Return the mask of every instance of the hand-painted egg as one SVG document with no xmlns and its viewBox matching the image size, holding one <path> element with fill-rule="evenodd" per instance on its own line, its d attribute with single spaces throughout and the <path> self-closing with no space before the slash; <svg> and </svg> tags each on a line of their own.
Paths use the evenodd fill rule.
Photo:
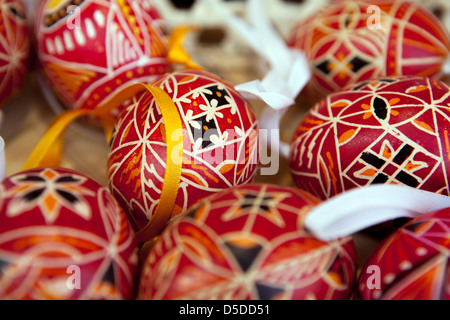
<svg viewBox="0 0 450 320">
<path fill-rule="evenodd" d="M 441 73 L 443 64 L 449 56 L 450 42 L 448 32 L 439 20 L 421 5 L 415 1 L 403 0 L 383 0 L 375 2 L 366 0 L 350 1 L 332 1 L 316 14 L 312 15 L 305 21 L 294 27 L 288 41 L 288 45 L 302 50 L 305 54 L 310 64 L 312 71 L 312 77 L 307 89 L 321 96 L 334 92 L 347 85 L 364 80 L 393 75 L 417 75 L 425 77 L 438 77 Z"/>
<path fill-rule="evenodd" d="M 304 219 L 310 209 L 318 203 L 317 199 L 307 193 L 290 187 L 267 184 L 250 184 L 243 186 L 238 186 L 209 197 L 170 224 L 152 246 L 143 264 L 137 299 L 187 299 L 191 300 L 204 299 L 270 300 L 275 299 L 297 300 L 306 299 L 349 299 L 356 274 L 356 253 L 352 237 L 347 237 L 329 242 L 319 241 L 304 229 Z"/>
<path fill-rule="evenodd" d="M 3 41 L 0 41 L 0 107 L 3 107 L 6 102 L 20 90 L 25 80 L 29 70 L 30 48 L 30 39 L 27 20 L 25 14 L 25 9 L 21 0 L 0 0 L 0 39 Z"/>
<path fill-rule="evenodd" d="M 50 86 L 67 109 L 92 109 L 110 99 L 120 89 L 137 82 L 149 82 L 169 69 L 166 58 L 167 50 L 164 36 L 161 27 L 161 20 L 155 8 L 149 0 L 81 0 L 77 1 L 61 0 L 56 1 L 46 0 L 38 6 L 34 24 L 36 48 L 41 68 Z"/>
<path fill-rule="evenodd" d="M 297 186 L 308 191 L 321 199 L 325 199 L 350 189 L 378 183 L 386 183 L 399 184 L 445 195 L 450 195 L 450 181 L 448 175 L 450 168 L 450 145 L 449 141 L 450 123 L 450 89 L 445 83 L 428 78 L 403 76 L 386 78 L 364 82 L 350 86 L 328 96 L 315 105 L 304 117 L 298 127 L 291 142 L 290 167 L 293 178 Z"/>
<path fill-rule="evenodd" d="M 137 244 L 131 227 L 124 213 L 108 190 L 86 176 L 72 170 L 60 168 L 40 168 L 20 172 L 6 178 L 0 185 L 0 299 L 29 299 L 38 300 L 55 299 L 59 300 L 86 299 L 129 299 L 134 297 L 134 290 L 137 271 Z"/>
<path fill-rule="evenodd" d="M 410 221 L 382 242 L 371 255 L 361 270 L 358 281 L 358 290 L 357 299 L 372 300 L 450 300 L 449 256 L 450 244 L 449 240 L 450 220 L 450 209 L 444 209 L 439 211 L 429 213 L 414 219 Z"/>
<path fill-rule="evenodd" d="M 258 124 L 252 106 L 236 91 L 231 83 L 209 72 L 198 70 L 180 70 L 164 75 L 154 85 L 160 88 L 173 100 L 176 115 L 182 126 L 177 134 L 183 136 L 183 142 L 178 146 L 182 151 L 181 181 L 177 187 L 176 200 L 171 215 L 175 216 L 210 194 L 238 185 L 253 181 L 258 165 Z M 128 212 L 136 230 L 143 228 L 151 219 L 160 200 L 163 185 L 171 181 L 164 181 L 167 164 L 167 146 L 165 132 L 166 127 L 160 109 L 151 93 L 145 91 L 136 95 L 118 118 L 109 153 L 108 168 L 108 183 L 110 191 Z"/>
</svg>

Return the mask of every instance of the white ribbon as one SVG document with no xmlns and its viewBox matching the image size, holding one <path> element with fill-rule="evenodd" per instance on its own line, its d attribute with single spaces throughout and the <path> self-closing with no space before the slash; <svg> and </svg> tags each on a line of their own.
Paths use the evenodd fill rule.
<svg viewBox="0 0 450 320">
<path fill-rule="evenodd" d="M 442 67 L 442 71 L 444 75 L 449 75 L 450 73 L 450 53 L 444 62 Z"/>
<path fill-rule="evenodd" d="M 5 143 L 2 137 L 0 135 L 0 183 L 6 176 L 6 167 L 5 150 Z"/>
<path fill-rule="evenodd" d="M 379 184 L 350 190 L 326 200 L 311 210 L 305 219 L 305 227 L 318 238 L 325 241 L 328 241 L 352 234 L 377 224 L 398 218 L 414 218 L 429 212 L 450 207 L 450 197 L 406 186 L 389 184 Z"/>
<path fill-rule="evenodd" d="M 289 145 L 281 141 L 279 133 L 280 122 L 287 109 L 295 103 L 295 99 L 311 77 L 308 61 L 303 53 L 297 49 L 289 48 L 284 40 L 275 29 L 262 8 L 262 0 L 249 0 L 246 12 L 248 23 L 239 18 L 222 8 L 214 7 L 227 25 L 242 37 L 251 48 L 268 62 L 270 69 L 262 80 L 255 80 L 234 86 L 248 99 L 259 98 L 267 104 L 260 117 L 260 129 L 277 130 L 277 135 L 268 134 L 260 136 L 262 145 L 272 147 L 272 151 L 279 146 L 281 155 L 288 159 L 289 155 Z M 271 141 L 270 137 L 275 137 L 277 141 Z"/>
</svg>

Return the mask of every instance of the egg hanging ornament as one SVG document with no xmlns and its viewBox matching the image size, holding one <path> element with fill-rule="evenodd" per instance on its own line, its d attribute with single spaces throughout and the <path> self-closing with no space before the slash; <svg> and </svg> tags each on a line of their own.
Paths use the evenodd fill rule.
<svg viewBox="0 0 450 320">
<path fill-rule="evenodd" d="M 403 0 L 387 0 L 374 2 L 365 0 L 351 1 L 332 1 L 322 9 L 294 27 L 288 39 L 288 45 L 303 51 L 308 59 L 312 72 L 312 76 L 307 88 L 308 92 L 320 97 L 340 89 L 347 85 L 370 79 L 394 75 L 417 75 L 425 77 L 438 77 L 442 75 L 444 66 L 448 60 L 450 45 L 449 35 L 446 29 L 439 20 L 419 3 L 415 1 Z"/>
<path fill-rule="evenodd" d="M 0 298 L 16 300 L 23 299 L 42 300 L 53 299 L 62 300 L 83 299 L 130 299 L 134 297 L 134 289 L 137 272 L 137 246 L 132 229 L 124 213 L 108 190 L 83 174 L 65 168 L 38 168 L 19 172 L 8 177 L 0 184 L 0 273 Z"/>
<path fill-rule="evenodd" d="M 42 85 L 44 89 L 50 88 L 60 102 L 50 104 L 55 108 L 72 109 L 93 109 L 111 99 L 117 91 L 133 83 L 151 81 L 158 75 L 163 74 L 170 69 L 166 59 L 167 52 L 164 33 L 161 27 L 162 22 L 157 10 L 149 0 L 87 0 L 74 2 L 61 0 L 57 1 L 46 0 L 38 6 L 34 21 L 36 49 L 40 66 L 46 80 Z"/>
<path fill-rule="evenodd" d="M 173 104 L 171 117 L 163 117 L 161 111 L 165 111 L 156 101 L 151 93 L 145 90 L 134 97 L 118 118 L 114 132 L 108 157 L 108 184 L 111 191 L 128 213 L 139 238 L 142 230 L 147 228 L 152 221 L 162 219 L 155 212 L 159 206 L 166 206 L 164 210 L 165 220 L 182 212 L 210 194 L 238 185 L 253 182 L 258 164 L 258 124 L 252 107 L 233 87 L 231 83 L 209 72 L 202 70 L 180 70 L 164 75 L 154 83 Z M 167 189 L 174 204 L 167 205 L 163 191 Z M 181 141 L 176 143 L 172 150 L 168 149 L 169 143 L 181 137 Z M 178 122 L 180 126 L 169 131 L 168 126 Z M 174 178 L 170 175 L 179 170 Z M 174 171 L 173 164 L 177 167 Z"/>
<path fill-rule="evenodd" d="M 223 191 L 209 197 L 170 224 L 154 243 L 144 262 L 139 286 L 138 299 L 170 300 L 175 299 L 197 300 L 208 299 L 264 300 L 279 299 L 297 300 L 306 299 L 348 299 L 352 291 L 356 268 L 356 253 L 351 237 L 346 237 L 329 242 L 320 241 L 304 230 L 303 221 L 309 210 L 319 202 L 309 194 L 290 187 L 267 184 L 248 184 Z"/>
<path fill-rule="evenodd" d="M 30 50 L 30 38 L 27 19 L 24 6 L 21 0 L 0 0 L 0 24 L 2 27 L 0 31 L 0 63 L 0 107 L 3 107 L 7 101 L 11 98 L 22 88 L 29 70 Z"/>
<path fill-rule="evenodd" d="M 450 193 L 448 175 L 450 165 L 448 140 L 450 127 L 449 94 L 450 88 L 443 82 L 429 78 L 404 76 L 384 78 L 363 82 L 349 86 L 324 98 L 307 113 L 298 126 L 291 143 L 290 167 L 293 178 L 297 186 L 308 191 L 322 199 L 326 199 L 351 189 L 376 184 L 399 184 L 448 196 Z"/>
<path fill-rule="evenodd" d="M 448 233 L 450 225 L 450 209 L 447 208 L 418 217 L 410 221 L 382 242 L 371 255 L 362 268 L 357 287 L 357 299 L 370 300 L 450 300 L 450 279 L 448 275 L 449 238 Z"/>
</svg>

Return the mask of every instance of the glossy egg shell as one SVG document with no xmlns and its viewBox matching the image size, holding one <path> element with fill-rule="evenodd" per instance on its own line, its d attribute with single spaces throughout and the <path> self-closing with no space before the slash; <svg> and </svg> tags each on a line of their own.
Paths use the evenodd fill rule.
<svg viewBox="0 0 450 320">
<path fill-rule="evenodd" d="M 126 216 L 108 190 L 86 176 L 72 170 L 60 168 L 44 168 L 24 171 L 7 177 L 0 185 L 0 298 L 17 300 L 22 299 L 42 300 L 51 299 L 64 300 L 83 299 L 130 299 L 134 297 L 137 271 L 137 244 L 132 230 Z"/>
<path fill-rule="evenodd" d="M 345 1 L 332 1 L 318 12 L 313 14 L 305 21 L 300 22 L 293 29 L 289 36 L 288 45 L 303 51 L 309 61 L 312 72 L 312 77 L 307 90 L 318 96 L 322 96 L 338 90 L 347 85 L 364 80 L 393 75 L 417 75 L 425 77 L 438 77 L 441 73 L 442 67 L 448 56 L 450 47 L 449 33 L 439 20 L 418 2 L 405 0 L 357 1 Z"/>
<path fill-rule="evenodd" d="M 449 254 L 450 244 L 449 240 L 450 218 L 450 210 L 449 208 L 426 214 L 410 221 L 382 242 L 375 250 L 362 268 L 358 281 L 358 299 L 375 300 L 450 300 Z"/>
<path fill-rule="evenodd" d="M 165 75 L 155 83 L 169 95 L 177 108 L 181 119 L 183 139 L 183 152 L 181 180 L 172 216 L 175 216 L 202 199 L 211 194 L 234 186 L 251 182 L 255 177 L 258 164 L 257 136 L 258 124 L 252 106 L 233 87 L 231 83 L 207 71 L 191 70 L 179 70 Z M 152 95 L 146 91 L 135 96 L 128 107 L 119 115 L 108 158 L 108 188 L 129 214 L 137 230 L 145 226 L 151 218 L 160 199 L 166 168 L 167 150 L 164 121 Z"/>
<path fill-rule="evenodd" d="M 450 149 L 448 138 L 450 129 L 449 88 L 445 83 L 428 78 L 416 77 L 390 77 L 361 83 L 347 87 L 323 99 L 312 108 L 301 121 L 295 133 L 291 144 L 290 167 L 293 178 L 297 185 L 322 199 L 356 188 L 378 183 L 400 184 L 449 196 L 449 180 L 450 160 L 448 156 Z"/>
<path fill-rule="evenodd" d="M 21 0 L 0 0 L 0 37 L 3 41 L 0 41 L 0 108 L 22 88 L 29 70 L 30 50 L 31 39 L 29 34 L 27 18 L 25 14 L 25 9 Z"/>
<path fill-rule="evenodd" d="M 69 1 L 54 1 L 46 0 L 38 6 L 34 22 L 34 34 L 39 64 L 48 83 L 64 107 L 70 109 L 92 109 L 109 100 L 118 91 L 132 83 L 141 82 L 149 82 L 169 69 L 166 59 L 167 50 L 165 37 L 161 26 L 162 22 L 157 10 L 151 2 L 146 0 L 90 0 L 78 1 L 78 6 Z"/>
<path fill-rule="evenodd" d="M 238 186 L 209 197 L 170 224 L 154 244 L 144 262 L 139 286 L 138 299 L 186 299 L 190 300 L 205 299 L 225 300 L 230 299 L 244 300 L 299 299 L 348 299 L 351 293 L 356 269 L 356 251 L 351 236 L 328 242 L 320 241 L 304 230 L 304 219 L 310 208 L 318 203 L 317 199 L 306 193 L 293 188 L 268 184 L 249 184 L 244 186 Z"/>
</svg>

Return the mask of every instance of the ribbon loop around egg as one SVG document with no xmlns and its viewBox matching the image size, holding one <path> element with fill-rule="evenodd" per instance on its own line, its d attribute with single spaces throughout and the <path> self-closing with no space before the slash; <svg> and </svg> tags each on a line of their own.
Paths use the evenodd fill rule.
<svg viewBox="0 0 450 320">
<path fill-rule="evenodd" d="M 170 216 L 172 212 L 179 187 L 181 173 L 182 159 L 182 148 L 179 154 L 175 154 L 175 147 L 183 143 L 183 136 L 173 134 L 182 128 L 181 120 L 176 107 L 165 91 L 158 87 L 142 83 L 138 83 L 129 86 L 117 93 L 113 99 L 98 108 L 90 110 L 70 110 L 60 114 L 53 120 L 44 136 L 40 141 L 33 151 L 21 170 L 25 170 L 45 166 L 57 166 L 61 160 L 62 156 L 63 134 L 70 124 L 79 118 L 88 115 L 98 116 L 102 120 L 107 140 L 111 139 L 114 123 L 114 119 L 110 115 L 113 110 L 124 101 L 129 99 L 134 96 L 139 92 L 146 90 L 152 94 L 161 111 L 164 120 L 167 146 L 167 168 L 165 173 L 164 182 L 161 195 L 161 199 L 154 214 L 146 226 L 136 233 L 137 240 L 141 243 L 151 239 L 159 233 Z"/>
<path fill-rule="evenodd" d="M 450 207 L 450 197 L 436 193 L 401 185 L 385 184 L 379 184 L 350 190 L 335 196 L 324 201 L 311 210 L 305 219 L 305 227 L 318 238 L 324 241 L 328 241 L 343 237 L 384 222 L 398 218 L 415 218 L 423 214 Z"/>
</svg>

